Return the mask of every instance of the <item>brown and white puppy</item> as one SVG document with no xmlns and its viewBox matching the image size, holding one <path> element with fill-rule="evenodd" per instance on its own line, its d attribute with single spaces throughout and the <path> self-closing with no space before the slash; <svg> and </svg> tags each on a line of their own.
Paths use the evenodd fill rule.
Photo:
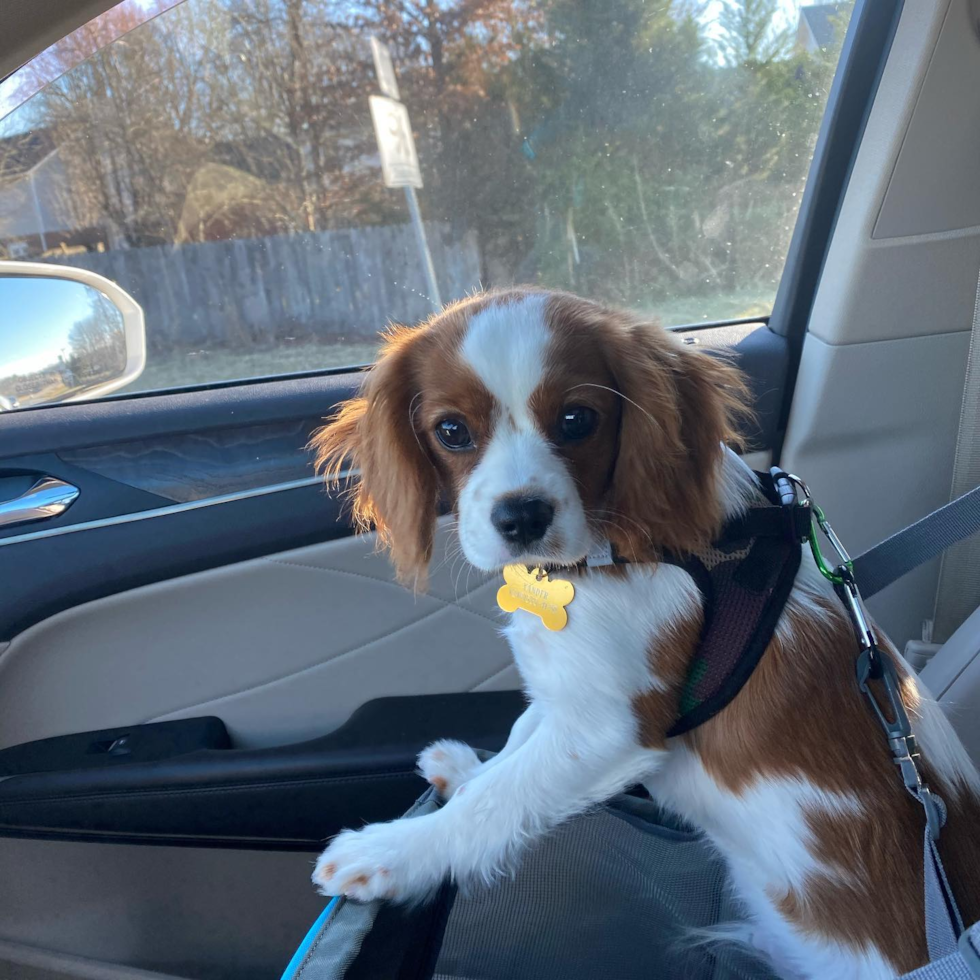
<svg viewBox="0 0 980 980">
<path fill-rule="evenodd" d="M 417 329 L 395 329 L 357 396 L 315 438 L 321 465 L 334 474 L 348 457 L 361 472 L 353 497 L 355 519 L 376 529 L 403 582 L 422 588 L 431 554 L 438 499 L 454 504 L 463 554 L 475 567 L 492 572 L 507 564 L 574 566 L 596 545 L 608 540 L 631 565 L 578 572 L 567 628 L 552 633 L 534 616 L 518 609 L 505 629 L 531 702 L 500 755 L 482 766 L 469 746 L 440 742 L 422 753 L 421 771 L 450 798 L 440 812 L 341 834 L 320 857 L 313 879 L 325 894 L 406 900 L 426 895 L 445 878 L 488 880 L 511 865 L 527 841 L 631 784 L 643 783 L 656 798 L 705 832 L 726 859 L 751 922 L 751 939 L 787 977 L 887 978 L 925 963 L 921 808 L 903 789 L 881 731 L 854 685 L 855 640 L 839 604 L 806 561 L 765 656 L 737 698 L 715 718 L 681 738 L 666 739 L 701 628 L 703 599 L 687 572 L 657 560 L 663 551 L 691 552 L 707 544 L 760 494 L 753 475 L 729 449 L 736 418 L 745 410 L 746 390 L 738 372 L 641 319 L 565 294 L 519 289 L 462 300 Z M 948 723 L 892 650 L 930 781 L 950 810 L 940 844 L 966 921 L 978 919 L 980 779 Z"/>
</svg>

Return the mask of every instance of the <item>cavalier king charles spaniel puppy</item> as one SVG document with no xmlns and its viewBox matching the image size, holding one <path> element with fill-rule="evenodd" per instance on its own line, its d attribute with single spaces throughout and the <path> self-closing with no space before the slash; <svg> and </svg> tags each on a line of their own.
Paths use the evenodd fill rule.
<svg viewBox="0 0 980 980">
<path fill-rule="evenodd" d="M 420 755 L 420 771 L 447 801 L 436 813 L 343 832 L 322 853 L 312 877 L 323 894 L 410 902 L 430 895 L 443 881 L 488 882 L 514 868 L 523 848 L 562 822 L 636 783 L 707 836 L 724 857 L 745 909 L 750 940 L 786 978 L 890 978 L 927 962 L 923 904 L 922 809 L 903 787 L 879 725 L 855 684 L 856 641 L 844 609 L 805 556 L 766 651 L 735 699 L 707 722 L 681 736 L 668 737 L 704 623 L 704 597 L 688 572 L 662 556 L 697 554 L 761 497 L 759 480 L 730 448 L 749 399 L 745 381 L 733 367 L 638 316 L 563 293 L 519 288 L 465 298 L 416 328 L 393 328 L 360 391 L 313 437 L 319 463 L 330 477 L 351 464 L 359 474 L 352 496 L 354 521 L 373 529 L 406 586 L 424 589 L 441 500 L 455 511 L 462 553 L 471 565 L 490 574 L 512 564 L 543 569 L 575 586 L 566 626 L 556 630 L 522 607 L 509 615 L 505 631 L 529 701 L 502 751 L 484 764 L 461 742 L 437 742 Z M 967 924 L 979 918 L 980 778 L 948 722 L 895 650 L 882 638 L 881 645 L 896 664 L 929 784 L 944 798 L 950 814 L 939 844 Z M 626 563 L 592 568 L 583 563 L 590 551 L 609 546 Z"/>
</svg>

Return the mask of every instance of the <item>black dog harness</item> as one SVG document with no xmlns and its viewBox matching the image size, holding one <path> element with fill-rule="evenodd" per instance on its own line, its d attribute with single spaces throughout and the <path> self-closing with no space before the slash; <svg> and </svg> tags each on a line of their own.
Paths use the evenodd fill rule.
<svg viewBox="0 0 980 980">
<path fill-rule="evenodd" d="M 809 509 L 798 500 L 794 484 L 778 469 L 769 474 L 756 473 L 765 500 L 753 504 L 743 515 L 728 522 L 717 540 L 700 552 L 683 556 L 664 554 L 662 561 L 684 569 L 693 578 L 703 598 L 703 621 L 699 642 L 681 698 L 679 718 L 667 732 L 669 738 L 688 732 L 715 716 L 734 699 L 750 677 L 768 645 L 792 588 L 802 558 L 802 544 L 808 540 L 811 518 Z M 613 555 L 614 563 L 627 563 L 626 559 Z"/>
<path fill-rule="evenodd" d="M 690 731 L 716 715 L 736 697 L 759 662 L 770 641 L 789 596 L 802 559 L 802 545 L 808 538 L 811 518 L 808 509 L 799 503 L 793 485 L 775 475 L 757 474 L 766 502 L 753 505 L 740 517 L 727 523 L 720 537 L 702 552 L 682 557 L 665 555 L 663 560 L 689 572 L 703 596 L 704 617 L 700 639 L 681 698 L 679 718 L 667 733 L 670 738 Z"/>
</svg>

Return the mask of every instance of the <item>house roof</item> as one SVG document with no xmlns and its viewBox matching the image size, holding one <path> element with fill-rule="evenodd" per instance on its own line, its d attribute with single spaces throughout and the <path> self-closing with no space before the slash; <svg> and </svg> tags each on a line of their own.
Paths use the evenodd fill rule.
<svg viewBox="0 0 980 980">
<path fill-rule="evenodd" d="M 0 181 L 5 181 L 20 176 L 29 171 L 53 152 L 56 148 L 51 129 L 37 129 L 0 139 Z"/>
<path fill-rule="evenodd" d="M 800 16 L 805 20 L 815 42 L 821 48 L 829 46 L 835 40 L 836 24 L 834 19 L 839 12 L 842 5 L 841 3 L 824 3 L 800 7 Z"/>
</svg>

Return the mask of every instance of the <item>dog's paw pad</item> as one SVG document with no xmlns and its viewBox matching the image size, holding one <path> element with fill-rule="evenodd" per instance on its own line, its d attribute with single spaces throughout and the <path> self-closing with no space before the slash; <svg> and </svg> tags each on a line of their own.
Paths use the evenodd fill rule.
<svg viewBox="0 0 980 980">
<path fill-rule="evenodd" d="M 443 740 L 434 743 L 423 750 L 418 759 L 419 770 L 422 776 L 447 800 L 479 769 L 480 762 L 475 752 L 470 746 L 458 741 Z"/>
<path fill-rule="evenodd" d="M 388 889 L 389 870 L 378 863 L 372 842 L 352 832 L 344 832 L 320 856 L 313 871 L 312 880 L 318 891 L 325 896 L 341 895 L 363 901 L 367 901 L 385 896 Z"/>
<path fill-rule="evenodd" d="M 345 831 L 335 838 L 318 859 L 312 875 L 313 882 L 318 891 L 325 896 L 342 896 L 359 901 L 380 899 L 403 901 L 426 898 L 445 876 L 447 869 L 438 852 L 432 848 L 428 840 L 418 836 L 415 819 L 368 826 L 359 831 Z"/>
</svg>

